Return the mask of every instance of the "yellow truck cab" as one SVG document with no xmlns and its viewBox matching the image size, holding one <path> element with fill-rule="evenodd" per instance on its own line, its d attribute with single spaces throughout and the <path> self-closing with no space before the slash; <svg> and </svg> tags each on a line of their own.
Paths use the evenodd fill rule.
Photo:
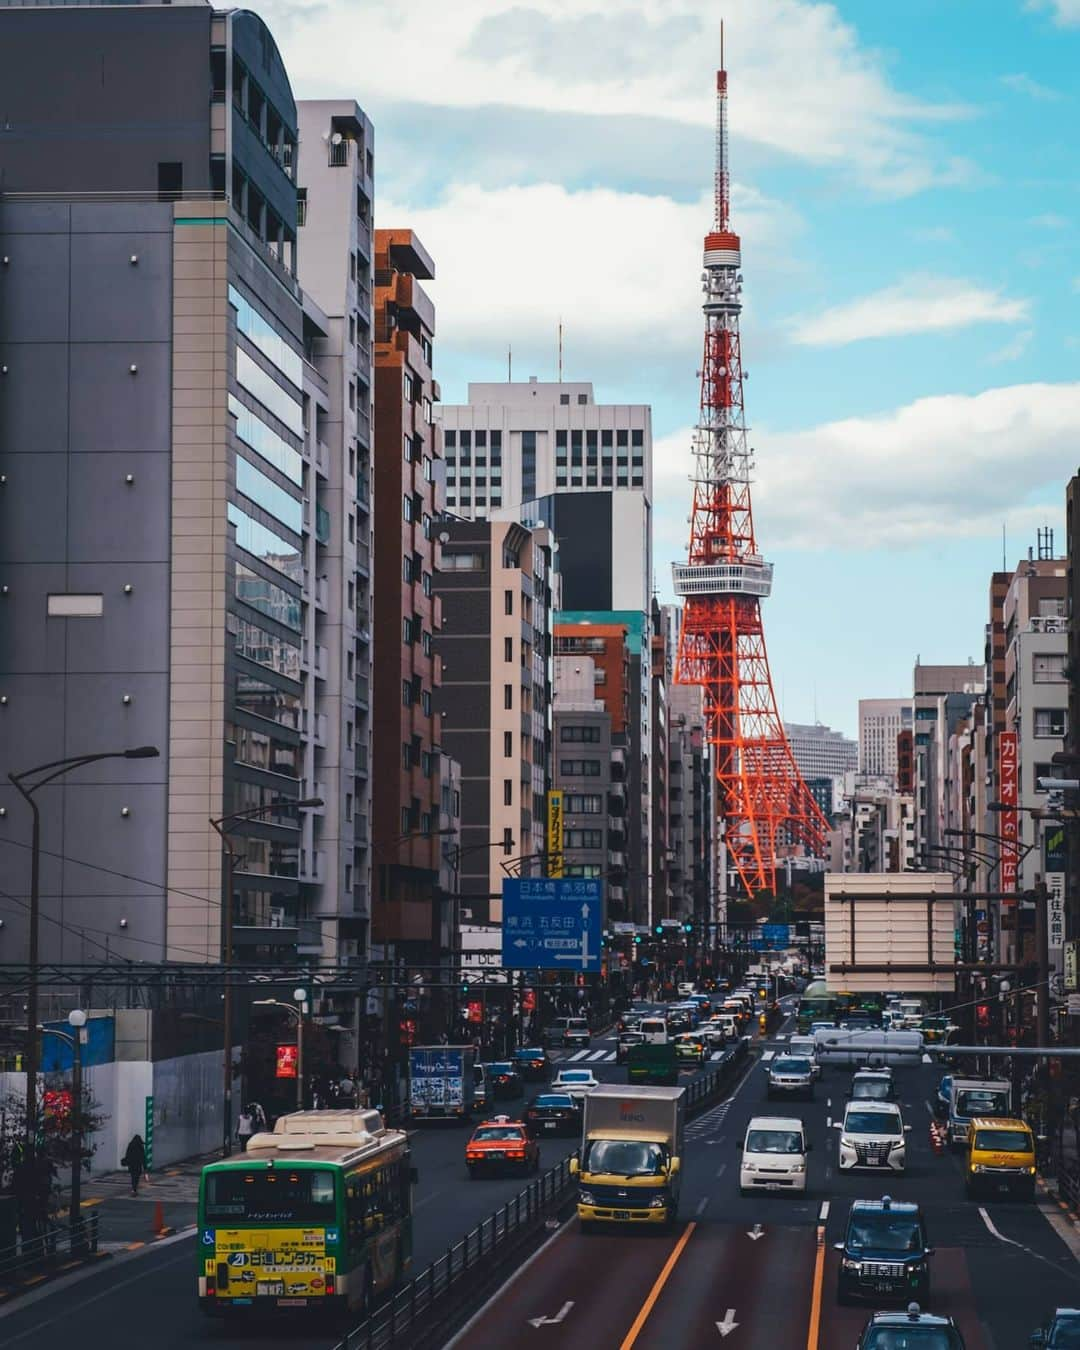
<svg viewBox="0 0 1080 1350">
<path fill-rule="evenodd" d="M 579 1188 L 577 1210 L 582 1232 L 594 1231 L 601 1226 L 675 1223 L 680 1193 L 685 1114 L 685 1091 L 678 1087 L 602 1084 L 585 1097 L 581 1156 L 571 1160 L 571 1172 L 578 1176 Z"/>
<path fill-rule="evenodd" d="M 967 1196 L 972 1198 L 981 1193 L 1002 1190 L 1014 1190 L 1034 1199 L 1036 1170 L 1035 1141 L 1030 1127 L 1022 1120 L 1003 1117 L 975 1117 L 969 1122 L 965 1173 Z"/>
</svg>

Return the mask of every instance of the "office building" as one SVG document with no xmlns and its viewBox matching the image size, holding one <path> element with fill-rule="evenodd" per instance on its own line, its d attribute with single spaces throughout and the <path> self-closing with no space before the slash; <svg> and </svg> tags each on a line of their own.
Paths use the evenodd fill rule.
<svg viewBox="0 0 1080 1350">
<path fill-rule="evenodd" d="M 3 148 L 0 448 L 0 544 L 8 603 L 0 640 L 4 773 L 81 752 L 151 743 L 160 759 L 112 762 L 70 775 L 45 792 L 42 959 L 216 962 L 222 956 L 223 904 L 236 962 L 340 961 L 363 952 L 365 897 L 345 883 L 354 843 L 346 805 L 357 723 L 347 679 L 352 639 L 344 617 L 352 575 L 342 455 L 352 428 L 334 425 L 343 378 L 327 309 L 300 288 L 297 252 L 299 121 L 287 74 L 269 30 L 255 14 L 196 5 L 0 7 L 0 84 L 5 96 Z M 10 894 L 28 891 L 25 806 L 5 787 L 0 856 Z M 239 863 L 224 897 L 221 841 L 208 822 L 261 807 L 266 814 L 230 830 Z M 25 952 L 25 910 L 0 898 L 7 949 Z M 347 996 L 325 997 L 316 1006 L 349 1022 Z M 319 794 L 325 806 L 299 815 L 288 801 Z"/>
<path fill-rule="evenodd" d="M 550 655 L 553 612 L 553 541 L 547 529 L 506 521 L 464 521 L 443 517 L 438 523 L 442 554 L 434 579 L 434 595 L 441 607 L 442 622 L 434 633 L 434 648 L 443 676 L 435 691 L 442 749 L 460 764 L 461 823 L 458 880 L 461 895 L 460 922 L 480 926 L 501 923 L 501 884 L 508 867 L 525 875 L 540 875 L 546 855 L 546 793 L 550 785 L 551 719 Z"/>
<path fill-rule="evenodd" d="M 321 862 L 324 906 L 316 911 L 323 931 L 340 931 L 343 959 L 362 962 L 370 954 L 372 813 L 371 806 L 372 529 L 371 350 L 372 266 L 371 219 L 374 165 L 374 132 L 370 121 L 352 101 L 306 101 L 298 104 L 300 141 L 304 147 L 298 192 L 299 252 L 305 291 L 326 314 L 325 333 L 315 341 L 316 363 L 326 380 L 328 404 L 315 445 L 315 463 L 325 478 L 315 535 L 329 531 L 320 555 L 321 571 L 314 581 L 315 609 L 330 657 L 322 709 L 326 718 L 325 735 L 314 741 L 312 775 L 326 804 L 315 820 L 315 851 Z"/>
<path fill-rule="evenodd" d="M 917 661 L 913 675 L 913 701 L 915 833 L 916 851 L 920 865 L 931 865 L 933 851 L 946 845 L 946 804 L 948 788 L 948 753 L 949 737 L 969 714 L 974 703 L 982 699 L 985 689 L 985 670 L 971 662 L 965 665 L 927 665 Z"/>
<path fill-rule="evenodd" d="M 899 775 L 899 747 L 901 734 L 912 729 L 912 705 L 909 699 L 860 699 L 858 706 L 858 768 L 860 773 L 891 778 L 895 782 Z"/>
<path fill-rule="evenodd" d="M 785 731 L 800 773 L 804 780 L 824 777 L 840 779 L 848 772 L 856 768 L 858 761 L 858 743 L 820 723 L 810 725 L 785 722 Z"/>
<path fill-rule="evenodd" d="M 436 707 L 440 670 L 433 643 L 439 626 L 439 602 L 434 593 L 437 542 L 433 523 L 438 512 L 435 465 L 440 456 L 431 412 L 439 392 L 432 373 L 435 310 L 420 282 L 434 278 L 434 263 L 415 234 L 409 229 L 380 229 L 375 231 L 375 496 L 380 522 L 375 534 L 374 627 L 376 649 L 381 653 L 374 675 L 375 700 L 380 712 L 373 729 L 374 762 L 381 767 L 373 788 L 376 877 L 375 938 L 382 948 L 434 960 L 438 950 L 439 837 L 435 833 L 440 800 L 439 767 L 440 739 Z"/>
</svg>

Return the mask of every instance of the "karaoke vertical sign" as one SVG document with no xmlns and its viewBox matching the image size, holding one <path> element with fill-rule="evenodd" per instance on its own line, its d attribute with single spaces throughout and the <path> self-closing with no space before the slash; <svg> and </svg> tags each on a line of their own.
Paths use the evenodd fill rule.
<svg viewBox="0 0 1080 1350">
<path fill-rule="evenodd" d="M 1000 800 L 1004 808 L 1000 814 L 1000 879 L 1002 892 L 1011 893 L 1016 892 L 1017 880 L 1019 771 L 1018 764 L 1018 740 L 1016 732 L 1002 732 L 998 739 L 998 769 Z"/>
</svg>

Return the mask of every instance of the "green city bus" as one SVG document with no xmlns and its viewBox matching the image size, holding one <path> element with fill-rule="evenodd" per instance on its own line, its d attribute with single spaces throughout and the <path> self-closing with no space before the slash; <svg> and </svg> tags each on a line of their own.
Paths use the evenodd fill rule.
<svg viewBox="0 0 1080 1350">
<path fill-rule="evenodd" d="M 816 979 L 807 985 L 799 1001 L 797 1019 L 798 1033 L 807 1034 L 812 1024 L 819 1021 L 839 1022 L 849 1012 L 866 1012 L 873 1020 L 880 1021 L 882 1006 L 882 996 L 878 994 L 857 994 L 845 991 L 829 993 L 824 979 Z"/>
<path fill-rule="evenodd" d="M 244 1154 L 203 1167 L 198 1202 L 198 1294 L 201 1310 L 213 1317 L 279 1308 L 365 1313 L 376 1294 L 394 1285 L 408 1268 L 412 1253 L 412 1182 L 407 1134 L 386 1128 L 378 1111 L 329 1110 L 300 1112 L 278 1118 L 273 1131 L 253 1135 Z"/>
</svg>

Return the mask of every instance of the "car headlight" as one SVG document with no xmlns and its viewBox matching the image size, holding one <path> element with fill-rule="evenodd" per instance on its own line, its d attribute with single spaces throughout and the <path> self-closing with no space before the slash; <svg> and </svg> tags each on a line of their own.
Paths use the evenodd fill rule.
<svg viewBox="0 0 1080 1350">
<path fill-rule="evenodd" d="M 848 1137 L 841 1135 L 840 1142 L 840 1148 L 850 1151 L 853 1151 L 855 1147 L 853 1141 Z"/>
<path fill-rule="evenodd" d="M 1037 1170 L 1035 1166 L 1029 1166 L 1026 1170 L 1032 1176 L 1036 1175 Z"/>
<path fill-rule="evenodd" d="M 981 1164 L 972 1164 L 970 1170 L 974 1173 L 983 1173 L 987 1170 L 985 1166 Z"/>
<path fill-rule="evenodd" d="M 654 1209 L 665 1208 L 667 1203 L 666 1199 L 661 1194 L 653 1197 L 650 1201 L 649 1207 Z"/>
<path fill-rule="evenodd" d="M 841 1263 L 843 1269 L 852 1273 L 860 1274 L 862 1270 L 862 1264 L 859 1260 L 854 1260 L 844 1257 Z"/>
<path fill-rule="evenodd" d="M 800 1163 L 792 1166 L 789 1170 L 793 1173 L 798 1174 L 804 1173 L 806 1170 L 805 1164 Z"/>
<path fill-rule="evenodd" d="M 579 1191 L 579 1203 L 591 1206 L 595 1204 L 595 1199 L 591 1191 L 585 1190 L 584 1189 Z"/>
</svg>

